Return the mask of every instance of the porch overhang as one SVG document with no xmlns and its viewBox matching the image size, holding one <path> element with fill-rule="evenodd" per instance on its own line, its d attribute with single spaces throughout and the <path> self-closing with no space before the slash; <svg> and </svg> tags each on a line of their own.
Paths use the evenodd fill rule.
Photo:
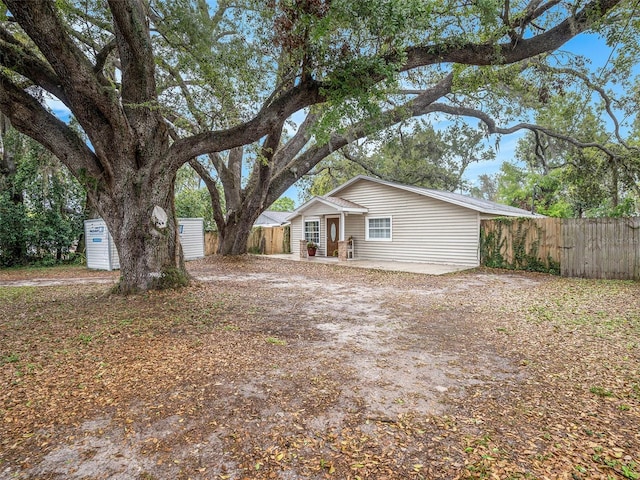
<svg viewBox="0 0 640 480">
<path fill-rule="evenodd" d="M 367 208 L 350 201 L 337 197 L 314 197 L 304 204 L 285 219 L 290 220 L 294 218 L 305 215 L 312 210 L 314 215 L 356 214 L 361 215 L 368 212 Z"/>
</svg>

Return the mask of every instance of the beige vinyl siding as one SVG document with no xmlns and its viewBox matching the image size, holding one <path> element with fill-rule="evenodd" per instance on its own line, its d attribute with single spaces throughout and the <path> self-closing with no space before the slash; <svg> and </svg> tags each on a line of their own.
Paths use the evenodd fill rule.
<svg viewBox="0 0 640 480">
<path fill-rule="evenodd" d="M 315 216 L 311 218 L 305 215 L 305 221 L 312 220 L 319 220 L 319 244 L 316 255 L 321 256 L 326 256 L 326 219 L 323 217 L 317 217 Z"/>
<path fill-rule="evenodd" d="M 355 253 L 354 259 L 361 258 L 361 249 L 365 240 L 365 215 L 347 215 L 345 218 L 345 239 L 349 239 L 350 236 L 354 239 Z"/>
<path fill-rule="evenodd" d="M 295 255 L 296 257 L 300 255 L 300 240 L 302 237 L 302 217 L 298 216 L 291 220 L 290 228 L 291 248 L 291 253 Z"/>
<path fill-rule="evenodd" d="M 296 255 L 300 255 L 300 240 L 304 238 L 304 227 L 302 221 L 303 216 L 298 216 L 291 220 L 291 252 Z M 304 221 L 319 221 L 319 235 L 320 243 L 316 255 L 320 256 L 324 256 L 326 251 L 326 220 L 324 217 L 307 215 L 305 211 Z"/>
<path fill-rule="evenodd" d="M 322 203 L 317 203 L 304 211 L 303 214 L 305 218 L 310 217 L 317 217 L 325 215 L 336 215 L 336 209 L 326 205 L 320 204 Z"/>
<path fill-rule="evenodd" d="M 367 181 L 358 181 L 337 194 L 340 198 L 368 207 L 369 213 L 362 216 L 351 215 L 347 217 L 346 237 L 353 236 L 356 242 L 356 258 L 401 261 L 412 261 L 464 265 L 478 265 L 479 215 L 475 211 L 385 185 Z M 385 217 L 392 216 L 392 241 L 365 240 L 365 224 L 367 217 Z"/>
</svg>

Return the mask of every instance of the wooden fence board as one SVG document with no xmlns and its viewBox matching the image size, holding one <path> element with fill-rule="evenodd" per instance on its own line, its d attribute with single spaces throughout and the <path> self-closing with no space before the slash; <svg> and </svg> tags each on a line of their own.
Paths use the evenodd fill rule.
<svg viewBox="0 0 640 480">
<path fill-rule="evenodd" d="M 266 254 L 271 254 L 290 253 L 290 245 L 287 245 L 289 238 L 288 236 L 289 226 L 281 227 L 262 227 L 254 228 L 251 233 L 248 240 L 247 245 L 250 252 Z M 217 232 L 206 232 L 205 237 L 205 255 L 211 255 L 217 253 L 218 241 L 218 237 Z"/>
<path fill-rule="evenodd" d="M 481 224 L 482 240 L 481 244 L 482 254 L 490 256 L 489 264 L 510 268 L 548 271 L 557 269 L 561 259 L 561 237 L 562 225 L 560 219 L 552 218 L 518 218 L 516 219 L 501 219 L 483 220 Z M 486 265 L 487 258 L 482 258 L 482 262 Z M 488 255 L 487 249 L 492 250 Z"/>
<path fill-rule="evenodd" d="M 283 245 L 286 227 L 259 227 L 252 230 L 248 242 L 249 250 L 257 253 L 268 254 L 266 255 L 284 253 Z"/>
<path fill-rule="evenodd" d="M 512 268 L 527 268 L 527 265 L 519 265 L 517 256 L 523 257 L 522 249 L 524 244 L 525 256 L 536 257 L 542 265 L 549 265 L 549 260 L 559 263 L 562 276 L 575 277 L 613 279 L 631 279 L 640 280 L 640 217 L 628 218 L 562 219 L 550 218 L 506 220 L 502 219 L 482 220 L 481 231 L 485 239 L 492 234 L 495 240 L 494 247 L 499 248 L 500 257 Z M 481 261 L 486 265 L 484 257 Z"/>
<path fill-rule="evenodd" d="M 640 255 L 639 251 L 640 245 L 638 239 L 640 227 L 640 218 L 601 218 L 597 219 L 566 219 L 563 235 L 563 256 L 561 264 L 562 276 L 610 279 L 640 279 Z"/>
</svg>

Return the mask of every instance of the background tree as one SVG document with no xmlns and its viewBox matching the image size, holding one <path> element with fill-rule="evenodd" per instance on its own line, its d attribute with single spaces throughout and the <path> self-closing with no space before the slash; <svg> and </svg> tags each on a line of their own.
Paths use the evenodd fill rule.
<svg viewBox="0 0 640 480">
<path fill-rule="evenodd" d="M 186 165 L 178 170 L 176 178 L 175 191 L 175 209 L 177 218 L 203 218 L 205 231 L 215 230 L 215 223 L 213 219 L 213 214 L 210 196 L 207 188 L 203 186 L 200 178 L 190 166 Z"/>
<path fill-rule="evenodd" d="M 26 229 L 25 225 L 26 213 L 24 207 L 23 190 L 17 179 L 17 171 L 13 145 L 16 141 L 16 132 L 12 129 L 6 116 L 0 114 L 0 264 L 5 265 L 16 265 L 24 262 L 26 255 Z"/>
<path fill-rule="evenodd" d="M 468 186 L 462 175 L 471 163 L 494 158 L 494 152 L 485 143 L 485 134 L 480 130 L 473 130 L 464 124 L 456 124 L 437 132 L 431 125 L 421 122 L 390 129 L 370 137 L 369 141 L 357 145 L 353 144 L 343 149 L 329 161 L 324 161 L 311 171 L 301 190 L 303 198 L 307 199 L 314 195 L 324 195 L 356 175 L 362 174 L 400 183 L 448 191 L 467 190 Z"/>
<path fill-rule="evenodd" d="M 470 195 L 476 198 L 492 201 L 498 201 L 498 182 L 497 175 L 482 174 L 477 177 L 477 184 L 473 185 L 469 190 Z"/>
<path fill-rule="evenodd" d="M 281 197 L 272 204 L 268 209 L 274 211 L 287 212 L 292 212 L 295 208 L 295 202 L 292 198 L 286 197 Z"/>
<path fill-rule="evenodd" d="M 578 148 L 570 143 L 550 137 L 541 132 L 529 133 L 518 143 L 516 158 L 522 162 L 522 168 L 511 165 L 504 168 L 500 176 L 500 199 L 517 206 L 527 202 L 540 213 L 551 216 L 568 217 L 629 215 L 634 213 L 634 203 L 639 191 L 640 171 L 637 160 L 640 156 L 634 146 L 622 153 L 610 140 L 610 135 L 605 130 L 600 109 L 605 109 L 607 105 L 587 104 L 575 92 L 551 97 L 544 109 L 539 110 L 537 121 L 556 125 L 556 130 L 576 138 L 607 146 L 607 151 L 594 148 Z M 621 143 L 629 143 L 621 138 Z"/>
<path fill-rule="evenodd" d="M 220 253 L 246 252 L 246 238 L 257 215 L 331 152 L 409 117 L 433 113 L 480 118 L 489 134 L 505 134 L 535 125 L 497 126 L 494 118 L 507 121 L 518 116 L 513 100 L 534 89 L 552 73 L 530 67 L 529 58 L 545 64 L 546 56 L 583 31 L 597 29 L 604 35 L 625 27 L 633 8 L 627 0 L 582 0 L 569 6 L 555 2 L 508 3 L 408 2 L 399 0 L 342 2 L 315 1 L 229 2 L 222 0 L 210 6 L 206 1 L 78 0 L 2 0 L 8 11 L 0 30 L 0 109 L 16 128 L 49 148 L 87 189 L 88 196 L 106 222 L 117 244 L 121 265 L 120 291 L 126 292 L 185 282 L 185 272 L 176 228 L 173 193 L 176 170 L 186 162 L 210 161 L 216 173 L 209 180 L 223 184 L 226 212 L 217 189 L 207 183 L 220 236 Z M 49 111 L 43 99 L 55 98 L 73 113 L 89 142 Z M 288 123 L 297 111 L 306 117 L 292 130 Z M 621 40 L 630 51 L 636 46 L 630 33 Z M 197 173 L 210 173 L 206 164 Z M 527 108 L 530 95 L 520 104 Z"/>
<path fill-rule="evenodd" d="M 0 177 L 1 188 L 0 194 L 0 263 L 4 265 L 13 265 L 36 261 L 50 263 L 58 262 L 69 257 L 70 251 L 82 235 L 83 227 L 85 192 L 64 166 L 52 154 L 39 144 L 28 137 L 21 135 L 9 128 L 5 133 L 3 143 L 7 160 L 3 163 L 9 166 Z"/>
</svg>

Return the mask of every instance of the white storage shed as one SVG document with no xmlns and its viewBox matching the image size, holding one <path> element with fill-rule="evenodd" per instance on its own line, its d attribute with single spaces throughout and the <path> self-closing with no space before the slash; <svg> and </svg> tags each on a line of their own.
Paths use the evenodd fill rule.
<svg viewBox="0 0 640 480">
<path fill-rule="evenodd" d="M 91 269 L 110 270 L 119 269 L 120 265 L 116 246 L 103 219 L 91 219 L 84 222 L 87 267 Z M 204 223 L 202 218 L 178 218 L 178 228 L 185 261 L 193 260 L 205 257 L 204 242 Z"/>
<path fill-rule="evenodd" d="M 178 227 L 184 258 L 187 261 L 202 258 L 205 256 L 204 238 L 204 223 L 203 218 L 178 218 Z"/>
</svg>

